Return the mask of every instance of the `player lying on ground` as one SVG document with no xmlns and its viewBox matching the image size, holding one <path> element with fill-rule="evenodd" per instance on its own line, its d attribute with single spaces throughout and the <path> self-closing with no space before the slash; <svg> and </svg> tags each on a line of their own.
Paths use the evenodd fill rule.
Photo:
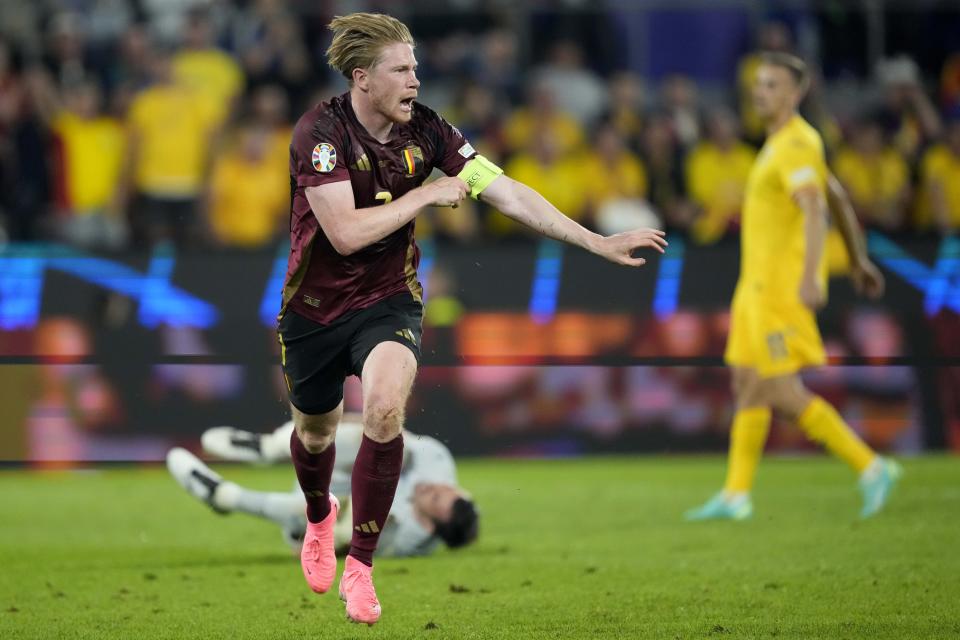
<svg viewBox="0 0 960 640">
<path fill-rule="evenodd" d="M 298 480 L 306 498 L 307 528 L 301 562 L 305 579 L 317 594 L 329 591 L 337 574 L 333 530 L 339 504 L 329 490 L 336 457 L 335 435 L 342 412 L 343 384 L 346 376 L 359 375 L 362 384 L 364 433 L 352 470 L 353 535 L 339 586 L 349 619 L 374 624 L 382 613 L 372 580 L 373 556 L 400 478 L 405 408 L 420 361 L 422 288 L 416 277 L 420 254 L 414 236 L 414 219 L 425 206 L 456 206 L 468 194 L 543 235 L 579 246 L 619 265 L 640 266 L 646 261 L 635 254 L 643 248 L 663 252 L 666 243 L 660 230 L 640 229 L 606 237 L 591 232 L 561 213 L 536 191 L 503 175 L 502 170 L 477 152 L 456 128 L 417 100 L 419 85 L 413 38 L 405 25 L 386 15 L 358 13 L 334 18 L 327 62 L 346 78 L 350 91 L 309 109 L 295 124 L 290 150 L 291 196 L 290 251 L 278 327 L 283 371 L 287 384 L 295 429 L 290 445 Z M 423 184 L 435 168 L 448 176 Z"/>
<path fill-rule="evenodd" d="M 478 514 L 471 498 L 457 483 L 455 462 L 449 450 L 434 438 L 404 431 L 405 449 L 400 478 L 392 506 L 381 532 L 378 550 L 379 555 L 398 557 L 431 554 L 442 541 L 450 548 L 462 547 L 474 541 L 478 533 Z M 224 479 L 185 449 L 175 448 L 167 455 L 167 466 L 174 479 L 193 496 L 207 504 L 217 513 L 245 513 L 272 521 L 281 527 L 284 539 L 300 554 L 306 528 L 305 499 L 298 483 L 291 492 L 266 492 L 251 490 Z M 294 427 L 291 421 L 270 433 L 260 435 L 223 426 L 208 430 L 202 440 L 205 451 L 226 460 L 256 463 L 290 462 L 289 443 Z M 329 491 L 338 498 L 342 506 L 335 528 L 335 547 L 343 556 L 349 547 L 352 531 L 352 512 L 350 508 L 351 472 L 362 439 L 362 427 L 357 416 L 346 415 L 335 436 L 338 455 Z"/>
<path fill-rule="evenodd" d="M 866 255 L 865 243 L 849 201 L 839 184 L 828 172 L 820 135 L 796 112 L 810 81 L 804 62 L 787 54 L 767 54 L 758 70 L 754 98 L 757 114 L 765 120 L 768 137 L 753 166 L 747 183 L 741 229 L 741 271 L 732 303 L 730 332 L 725 357 L 732 370 L 736 409 L 731 435 L 727 478 L 723 489 L 705 504 L 687 513 L 688 520 L 745 519 L 753 513 L 750 491 L 768 433 L 772 410 L 780 413 L 857 472 L 863 497 L 861 517 L 870 517 L 882 509 L 901 471 L 897 464 L 878 455 L 859 438 L 831 405 L 805 388 L 799 373 L 804 367 L 824 365 L 826 356 L 814 313 L 826 303 L 826 264 L 824 252 L 828 199 L 851 258 L 851 273 L 857 290 L 875 298 L 883 294 L 883 277 Z"/>
</svg>

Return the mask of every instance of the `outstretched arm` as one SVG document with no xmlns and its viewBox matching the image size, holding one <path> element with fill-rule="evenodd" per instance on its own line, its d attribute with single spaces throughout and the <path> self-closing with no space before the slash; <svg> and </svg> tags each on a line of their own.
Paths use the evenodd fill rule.
<svg viewBox="0 0 960 640">
<path fill-rule="evenodd" d="M 838 179 L 830 172 L 827 182 L 827 197 L 830 213 L 842 236 L 850 259 L 852 281 L 857 292 L 874 299 L 880 297 L 883 293 L 885 285 L 883 276 L 867 255 L 865 239 L 849 197 Z"/>
<path fill-rule="evenodd" d="M 581 247 L 612 262 L 630 266 L 642 266 L 647 260 L 633 256 L 634 252 L 642 248 L 651 248 L 661 253 L 667 245 L 663 231 L 652 229 L 639 229 L 605 237 L 590 231 L 560 212 L 535 190 L 504 175 L 499 175 L 482 190 L 479 197 L 508 217 L 548 237 Z"/>
</svg>

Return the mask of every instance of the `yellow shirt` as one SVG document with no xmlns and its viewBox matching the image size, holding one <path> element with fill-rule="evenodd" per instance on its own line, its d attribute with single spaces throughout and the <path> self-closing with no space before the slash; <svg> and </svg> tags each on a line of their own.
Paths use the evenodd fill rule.
<svg viewBox="0 0 960 640">
<path fill-rule="evenodd" d="M 772 300 L 799 303 L 798 292 L 803 273 L 806 242 L 804 227 L 804 214 L 792 197 L 801 189 L 812 185 L 825 194 L 827 171 L 822 141 L 817 131 L 797 114 L 768 139 L 758 155 L 747 181 L 741 228 L 741 260 L 740 285 L 748 287 L 750 292 Z M 822 285 L 826 284 L 826 260 L 824 255 L 819 271 Z"/>
<path fill-rule="evenodd" d="M 575 159 L 560 159 L 548 166 L 543 165 L 531 154 L 518 154 L 506 166 L 503 171 L 513 179 L 525 184 L 542 194 L 548 201 L 573 220 L 580 220 L 584 217 L 588 191 L 587 179 L 580 163 Z M 502 235 L 526 228 L 501 214 L 488 218 L 490 231 Z"/>
<path fill-rule="evenodd" d="M 692 233 L 694 240 L 701 244 L 708 244 L 716 241 L 723 235 L 729 224 L 741 211 L 748 177 L 756 156 L 754 150 L 746 144 L 738 143 L 726 152 L 711 142 L 703 142 L 695 147 L 688 158 L 685 169 L 688 194 L 704 210 L 694 223 Z"/>
<path fill-rule="evenodd" d="M 584 141 L 583 131 L 578 122 L 570 116 L 563 113 L 556 113 L 545 122 L 539 121 L 536 115 L 525 108 L 520 108 L 513 112 L 504 124 L 504 137 L 509 148 L 513 150 L 526 150 L 530 148 L 535 134 L 540 127 L 546 127 L 557 142 L 559 151 L 563 153 L 571 151 L 581 146 Z"/>
<path fill-rule="evenodd" d="M 86 120 L 68 112 L 62 112 L 52 123 L 53 130 L 59 136 L 62 146 L 65 183 L 68 206 L 76 213 L 90 213 L 106 208 L 114 195 L 120 174 L 125 152 L 125 137 L 121 123 L 111 117 L 99 117 Z"/>
<path fill-rule="evenodd" d="M 917 223 L 920 228 L 929 228 L 935 221 L 933 204 L 930 191 L 933 184 L 938 184 L 943 192 L 946 203 L 951 228 L 956 229 L 960 228 L 960 156 L 954 155 L 946 146 L 941 144 L 930 149 L 924 156 L 921 168 L 921 194 L 917 219 Z"/>
<path fill-rule="evenodd" d="M 849 148 L 843 148 L 838 153 L 834 161 L 834 170 L 836 175 L 848 190 L 854 202 L 869 205 L 878 202 L 887 202 L 898 197 L 906 186 L 909 178 L 909 168 L 900 154 L 892 148 L 886 148 L 877 157 L 868 157 Z"/>
<path fill-rule="evenodd" d="M 210 137 L 218 122 L 216 108 L 207 97 L 179 85 L 163 85 L 144 90 L 135 97 L 130 107 L 129 124 L 138 141 L 138 151 L 135 160 L 135 184 L 140 191 L 151 195 L 165 197 L 194 197 L 201 189 L 209 151 Z"/>
<path fill-rule="evenodd" d="M 279 221 L 288 213 L 289 201 L 289 179 L 284 167 L 279 168 L 270 153 L 266 153 L 259 160 L 243 157 L 235 150 L 220 157 L 214 167 L 211 184 L 210 221 L 216 237 L 224 243 L 233 246 L 254 247 L 264 245 L 274 238 L 279 228 Z"/>
<path fill-rule="evenodd" d="M 189 50 L 178 53 L 172 61 L 173 75 L 177 82 L 196 90 L 206 93 L 212 98 L 221 119 L 227 115 L 230 103 L 243 89 L 244 77 L 240 66 L 233 58 L 221 50 L 211 48 L 203 50 Z"/>
<path fill-rule="evenodd" d="M 645 169 L 640 159 L 634 154 L 628 151 L 623 151 L 612 165 L 607 165 L 600 156 L 592 152 L 587 154 L 583 161 L 582 171 L 587 190 L 587 194 L 592 205 L 599 206 L 610 200 L 620 198 L 646 198 L 648 183 Z"/>
</svg>

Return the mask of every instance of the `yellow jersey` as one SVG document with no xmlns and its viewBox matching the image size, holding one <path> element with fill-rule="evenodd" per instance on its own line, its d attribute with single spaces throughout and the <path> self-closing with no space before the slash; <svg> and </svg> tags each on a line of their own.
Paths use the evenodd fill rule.
<svg viewBox="0 0 960 640">
<path fill-rule="evenodd" d="M 934 205 L 931 192 L 936 184 L 942 192 L 947 213 L 950 229 L 960 229 L 960 155 L 955 155 L 944 143 L 927 150 L 921 165 L 921 187 L 916 222 L 917 228 L 928 229 L 935 223 Z"/>
<path fill-rule="evenodd" d="M 214 165 L 211 181 L 210 224 L 217 238 L 226 245 L 254 248 L 265 245 L 276 237 L 289 210 L 289 176 L 285 171 L 280 171 L 267 153 L 260 159 L 244 157 L 239 149 L 233 149 L 222 155 Z"/>
<path fill-rule="evenodd" d="M 210 139 L 221 118 L 217 107 L 206 95 L 178 85 L 165 85 L 146 89 L 135 97 L 130 108 L 128 123 L 138 142 L 135 164 L 135 182 L 138 190 L 149 195 L 164 197 L 194 197 L 202 190 L 210 149 Z"/>
<path fill-rule="evenodd" d="M 752 294 L 771 301 L 800 304 L 798 292 L 803 273 L 806 244 L 803 212 L 792 197 L 802 188 L 812 185 L 825 194 L 828 171 L 822 141 L 816 130 L 798 115 L 794 115 L 782 128 L 769 137 L 758 155 L 747 180 L 741 226 L 741 266 L 739 287 Z M 822 286 L 826 286 L 827 263 L 824 255 L 818 270 Z"/>
<path fill-rule="evenodd" d="M 646 171 L 639 157 L 628 151 L 622 151 L 612 164 L 608 164 L 595 152 L 587 152 L 582 162 L 582 173 L 586 178 L 586 190 L 592 205 L 598 207 L 611 200 L 622 198 L 646 198 L 648 186 Z"/>
<path fill-rule="evenodd" d="M 503 130 L 505 139 L 508 146 L 512 151 L 525 151 L 530 149 L 537 133 L 542 128 L 546 128 L 557 144 L 560 153 L 569 153 L 584 145 L 585 136 L 582 128 L 574 118 L 562 112 L 556 112 L 543 121 L 537 115 L 527 108 L 519 108 L 513 112 L 504 124 Z"/>
<path fill-rule="evenodd" d="M 720 239 L 729 225 L 741 212 L 747 180 L 756 157 L 754 150 L 746 144 L 738 143 L 728 150 L 724 150 L 711 142 L 703 142 L 696 146 L 690 154 L 685 167 L 687 190 L 693 200 L 704 212 L 695 221 L 691 231 L 693 239 L 699 244 L 710 244 Z"/>
<path fill-rule="evenodd" d="M 875 157 L 867 156 L 850 148 L 844 148 L 839 151 L 833 164 L 836 176 L 846 187 L 855 203 L 868 206 L 896 199 L 909 184 L 909 167 L 901 155 L 893 147 L 888 147 Z"/>
<path fill-rule="evenodd" d="M 61 141 L 63 153 L 63 167 L 67 204 L 71 210 L 80 215 L 94 212 L 106 208 L 114 195 L 121 172 L 125 150 L 125 135 L 121 123 L 113 118 L 102 116 L 84 120 L 71 112 L 61 112 L 52 123 L 52 128 Z"/>
<path fill-rule="evenodd" d="M 244 73 L 236 60 L 226 53 L 216 48 L 201 50 L 188 50 L 177 53 L 172 62 L 172 69 L 174 77 L 177 81 L 197 91 L 207 93 L 219 109 L 218 116 L 222 119 L 228 115 L 230 102 L 244 89 Z"/>
</svg>

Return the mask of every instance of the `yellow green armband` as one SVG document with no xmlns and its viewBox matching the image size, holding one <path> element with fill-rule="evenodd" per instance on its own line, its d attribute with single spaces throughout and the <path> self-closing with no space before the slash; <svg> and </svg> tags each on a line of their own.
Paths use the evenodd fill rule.
<svg viewBox="0 0 960 640">
<path fill-rule="evenodd" d="M 488 187 L 493 180 L 504 172 L 502 169 L 481 155 L 477 155 L 465 165 L 457 177 L 465 181 L 470 189 L 469 196 L 476 200 L 481 192 Z"/>
</svg>

